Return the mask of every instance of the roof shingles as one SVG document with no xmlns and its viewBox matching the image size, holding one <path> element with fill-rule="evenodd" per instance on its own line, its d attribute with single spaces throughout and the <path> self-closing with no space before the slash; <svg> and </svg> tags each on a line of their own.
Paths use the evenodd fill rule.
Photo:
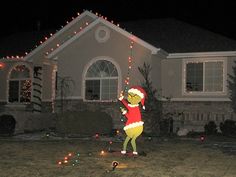
<svg viewBox="0 0 236 177">
<path fill-rule="evenodd" d="M 135 35 L 144 40 L 157 47 L 159 47 L 170 53 L 177 53 L 200 52 L 223 51 L 232 51 L 236 50 L 236 41 L 220 35 L 201 28 L 196 26 L 191 25 L 175 19 L 169 18 L 159 19 L 142 20 L 123 23 L 123 25 L 127 31 L 131 31 Z"/>
</svg>

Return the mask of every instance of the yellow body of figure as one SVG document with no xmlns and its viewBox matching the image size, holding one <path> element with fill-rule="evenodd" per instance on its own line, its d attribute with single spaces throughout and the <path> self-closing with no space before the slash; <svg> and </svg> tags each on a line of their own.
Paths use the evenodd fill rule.
<svg viewBox="0 0 236 177">
<path fill-rule="evenodd" d="M 141 136 L 141 134 L 143 131 L 143 126 L 139 126 L 137 127 L 136 127 L 125 130 L 126 135 L 130 138 L 132 138 L 136 137 L 137 138 L 140 134 Z"/>
</svg>

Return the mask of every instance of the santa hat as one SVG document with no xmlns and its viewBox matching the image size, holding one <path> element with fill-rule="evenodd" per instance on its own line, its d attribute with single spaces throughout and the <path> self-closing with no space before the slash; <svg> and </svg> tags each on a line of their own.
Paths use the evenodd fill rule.
<svg viewBox="0 0 236 177">
<path fill-rule="evenodd" d="M 131 87 L 128 91 L 128 93 L 133 93 L 141 97 L 141 103 L 144 110 L 145 108 L 145 104 L 144 106 L 145 99 L 147 95 L 146 92 L 142 87 L 138 86 L 135 86 Z"/>
</svg>

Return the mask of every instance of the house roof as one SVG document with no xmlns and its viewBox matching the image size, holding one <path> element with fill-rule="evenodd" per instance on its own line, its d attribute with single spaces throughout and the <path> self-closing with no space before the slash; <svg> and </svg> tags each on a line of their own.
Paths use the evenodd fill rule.
<svg viewBox="0 0 236 177">
<path fill-rule="evenodd" d="M 236 41 L 220 35 L 198 27 L 170 18 L 165 19 L 150 19 L 135 21 L 126 22 L 120 23 L 122 28 L 136 36 L 143 42 L 155 47 L 163 49 L 169 53 L 180 53 L 203 52 L 230 51 L 236 51 Z M 33 48 L 34 50 L 36 45 L 40 45 L 40 41 L 46 36 L 50 37 L 50 33 L 56 30 L 50 30 L 46 31 L 42 31 L 21 33 L 14 34 L 5 38 L 0 41 L 0 58 L 8 56 L 24 56 L 26 52 L 30 52 Z"/>
<path fill-rule="evenodd" d="M 127 31 L 131 32 L 135 35 L 156 47 L 163 49 L 169 53 L 178 53 L 199 52 L 203 52 L 226 51 L 236 51 L 236 41 L 223 36 L 190 24 L 177 20 L 173 18 L 164 18 L 162 19 L 154 19 L 133 21 L 122 23 L 122 27 L 125 27 Z"/>
</svg>

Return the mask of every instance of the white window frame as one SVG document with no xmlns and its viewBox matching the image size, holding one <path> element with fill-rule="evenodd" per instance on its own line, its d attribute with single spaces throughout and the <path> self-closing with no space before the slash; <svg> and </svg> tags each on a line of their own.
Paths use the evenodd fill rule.
<svg viewBox="0 0 236 177">
<path fill-rule="evenodd" d="M 26 63 L 17 63 L 13 65 L 10 69 L 8 73 L 7 82 L 7 87 L 6 100 L 7 104 L 12 105 L 22 105 L 31 104 L 32 100 L 33 92 L 32 93 L 33 89 L 33 80 L 32 73 L 33 75 L 32 69 L 30 65 Z M 31 82 L 31 95 L 30 102 L 19 102 L 21 101 L 15 102 L 9 102 L 9 82 L 12 81 L 19 81 L 19 82 L 23 80 L 30 80 Z M 30 77 L 28 78 L 12 79 L 11 80 L 11 76 L 12 70 L 16 67 L 21 65 L 25 65 L 29 70 Z M 19 84 L 18 93 L 20 92 L 20 82 Z M 20 99 L 20 95 L 19 93 L 19 97 Z"/>
<path fill-rule="evenodd" d="M 223 95 L 227 95 L 226 90 L 227 92 L 227 58 L 219 57 L 221 58 L 202 58 L 186 59 L 182 59 L 182 95 L 194 95 L 196 96 L 201 95 L 212 96 Z M 219 91 L 211 92 L 204 91 L 205 89 L 205 63 L 207 63 L 208 62 L 223 62 L 223 91 Z M 186 91 L 186 67 L 188 63 L 203 63 L 203 91 Z"/>
<path fill-rule="evenodd" d="M 113 59 L 111 57 L 105 56 L 98 56 L 100 57 L 93 58 L 84 68 L 82 76 L 82 82 L 83 80 L 82 89 L 82 95 L 83 101 L 88 102 L 114 102 L 118 100 L 101 100 L 101 97 L 102 87 L 100 83 L 100 99 L 98 100 L 87 100 L 86 97 L 85 88 L 86 90 L 86 80 L 101 80 L 99 81 L 106 79 L 118 79 L 117 96 L 118 98 L 118 96 L 121 91 L 121 70 L 118 63 Z M 117 70 L 118 76 L 116 77 L 107 77 L 99 78 L 101 77 L 86 78 L 86 76 L 87 72 L 91 65 L 92 66 L 96 61 L 100 61 L 98 60 L 105 60 L 110 62 L 114 65 Z"/>
</svg>

